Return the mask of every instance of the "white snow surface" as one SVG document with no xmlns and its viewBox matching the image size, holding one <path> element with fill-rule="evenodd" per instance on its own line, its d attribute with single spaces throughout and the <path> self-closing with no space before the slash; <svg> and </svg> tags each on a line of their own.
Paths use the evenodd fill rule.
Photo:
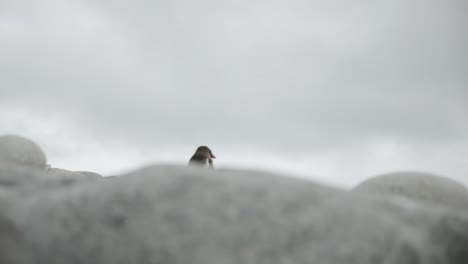
<svg viewBox="0 0 468 264">
<path fill-rule="evenodd" d="M 466 187 L 462 184 L 449 178 L 432 174 L 419 172 L 397 172 L 385 174 L 371 178 L 363 182 L 353 189 L 357 192 L 369 192 L 378 195 L 388 195 L 399 196 L 423 202 L 456 207 L 460 207 L 468 210 L 468 192 Z"/>
<path fill-rule="evenodd" d="M 42 169 L 46 169 L 46 156 L 41 148 L 37 144 L 30 140 L 26 138 L 20 136 L 14 135 L 4 135 L 0 137 L 0 164 L 15 164 L 13 165 L 32 167 Z"/>
<path fill-rule="evenodd" d="M 95 174 L 24 166 L 13 163 L 0 163 L 0 263 L 98 264 L 132 263 L 165 264 L 304 264 L 309 263 L 334 264 L 468 264 L 468 214 L 464 206 L 463 186 L 444 178 L 418 173 L 378 177 L 365 182 L 352 191 L 342 190 L 306 180 L 256 171 L 210 170 L 180 166 L 152 165 L 120 176 L 105 178 Z M 393 188 L 395 184 L 405 191 Z M 394 199 L 395 196 L 409 199 Z"/>
<path fill-rule="evenodd" d="M 356 194 L 301 180 L 259 172 L 237 171 L 210 171 L 186 167 L 152 166 L 119 177 L 96 179 L 85 178 L 73 182 L 63 181 L 58 177 L 35 171 L 1 168 L 0 176 L 16 174 L 23 178 L 42 178 L 33 184 L 17 184 L 15 190 L 5 197 L 4 211 L 29 243 L 29 251 L 39 263 L 193 263 L 197 264 L 272 263 L 354 263 L 358 264 L 375 263 L 433 263 L 444 264 L 465 263 L 468 252 L 468 215 L 452 208 L 419 204 L 410 206 L 380 197 Z"/>
</svg>

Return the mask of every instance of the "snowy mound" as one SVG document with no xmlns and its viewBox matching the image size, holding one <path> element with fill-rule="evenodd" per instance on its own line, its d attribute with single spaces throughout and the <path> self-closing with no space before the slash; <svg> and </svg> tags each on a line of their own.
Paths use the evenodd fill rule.
<svg viewBox="0 0 468 264">
<path fill-rule="evenodd" d="M 0 211 L 0 263 L 5 264 L 31 264 L 36 263 L 32 256 L 32 252 L 28 246 L 24 238 L 20 232 L 12 222 L 4 215 Z"/>
<path fill-rule="evenodd" d="M 369 179 L 356 186 L 354 191 L 371 193 L 379 195 L 394 195 L 401 196 L 419 201 L 433 203 L 443 205 L 468 208 L 468 191 L 464 185 L 448 178 L 426 173 L 416 172 L 397 172 L 382 175 Z"/>
<path fill-rule="evenodd" d="M 12 165 L 29 167 L 41 169 L 46 169 L 46 157 L 43 151 L 37 144 L 30 140 L 19 136 L 13 135 L 5 135 L 0 137 L 0 164 L 8 164 Z"/>
<path fill-rule="evenodd" d="M 56 168 L 45 169 L 45 155 L 36 144 L 19 136 L 0 137 L 1 164 L 0 169 L 0 264 L 24 264 L 44 263 L 53 264 L 77 264 L 154 263 L 175 264 L 182 263 L 205 264 L 281 264 L 285 263 L 358 264 L 392 263 L 399 264 L 468 264 L 468 212 L 455 208 L 466 205 L 466 191 L 464 186 L 445 178 L 419 173 L 388 174 L 367 181 L 350 192 L 299 179 L 259 172 L 211 170 L 187 167 L 153 166 L 106 180 L 98 174 L 84 171 L 75 172 Z M 383 194 L 398 194 L 414 200 L 395 199 Z"/>
<path fill-rule="evenodd" d="M 47 164 L 47 160 L 46 156 L 40 147 L 32 141 L 23 137 L 15 135 L 4 135 L 0 137 L 0 166 L 4 168 L 13 169 L 37 169 L 40 171 L 46 171 L 49 175 L 58 176 L 65 178 L 81 177 L 82 178 L 101 178 L 102 176 L 96 173 L 87 171 L 72 171 L 56 168 L 49 168 Z M 23 172 L 18 174 L 22 176 L 10 176 L 9 183 L 26 180 Z M 37 176 L 33 176 L 34 180 L 37 180 Z M 4 182 L 7 179 L 3 179 Z"/>
<path fill-rule="evenodd" d="M 37 263 L 72 263 L 81 264 L 148 263 L 239 264 L 279 263 L 362 264 L 388 263 L 403 264 L 468 264 L 468 216 L 449 207 L 399 203 L 395 201 L 364 196 L 306 181 L 259 172 L 210 170 L 183 167 L 153 166 L 107 180 L 83 180 L 65 184 L 60 183 L 60 177 L 37 171 L 0 169 L 0 186 L 3 178 L 11 179 L 22 174 L 23 181 L 16 183 L 14 191 L 6 197 L 7 203 L 4 212 L 19 232 L 14 236 L 29 242 L 20 250 L 32 254 Z M 0 251 L 6 250 L 0 244 Z"/>
<path fill-rule="evenodd" d="M 51 175 L 65 177 L 78 177 L 95 178 L 100 178 L 103 177 L 99 174 L 93 172 L 85 171 L 71 171 L 63 169 L 55 168 L 50 168 L 46 170 L 49 175 Z"/>
</svg>

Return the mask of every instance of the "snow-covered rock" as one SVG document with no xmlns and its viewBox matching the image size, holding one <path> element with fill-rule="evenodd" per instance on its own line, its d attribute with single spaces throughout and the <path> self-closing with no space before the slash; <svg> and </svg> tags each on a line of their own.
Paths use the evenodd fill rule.
<svg viewBox="0 0 468 264">
<path fill-rule="evenodd" d="M 466 209 L 466 190 L 464 186 L 446 178 L 420 173 L 402 173 L 386 175 L 368 180 L 350 192 L 303 180 L 265 173 L 245 171 L 206 170 L 197 168 L 166 166 L 152 166 L 108 180 L 94 173 L 47 168 L 45 155 L 35 143 L 21 137 L 9 136 L 0 138 L 0 264 L 69 264 L 159 263 L 170 264 L 186 263 L 201 264 L 302 264 L 309 263 L 332 264 L 468 264 L 468 213 Z M 410 199 L 396 199 L 392 197 L 406 197 Z"/>
<path fill-rule="evenodd" d="M 93 172 L 85 171 L 71 171 L 63 169 L 57 168 L 48 168 L 47 171 L 47 173 L 54 176 L 67 177 L 74 177 L 72 176 L 79 177 L 84 177 L 92 179 L 101 178 L 103 177 L 99 174 Z"/>
<path fill-rule="evenodd" d="M 43 151 L 37 144 L 30 140 L 26 138 L 20 136 L 14 135 L 4 135 L 0 137 L 0 165 L 4 164 L 12 165 L 28 167 L 40 169 L 46 169 L 46 157 Z"/>
<path fill-rule="evenodd" d="M 452 208 L 420 203 L 408 203 L 336 189 L 307 181 L 264 173 L 243 171 L 215 171 L 184 167 L 152 166 L 108 180 L 82 180 L 66 186 L 55 183 L 61 178 L 33 171 L 28 177 L 47 178 L 24 195 L 9 196 L 10 203 L 5 212 L 31 245 L 34 258 L 39 263 L 65 263 L 88 264 L 140 263 L 247 264 L 274 263 L 367 264 L 381 263 L 410 264 L 468 264 L 468 215 Z M 0 179 L 12 172 L 0 171 Z M 24 188 L 16 188 L 24 194 Z M 30 184 L 25 181 L 16 185 Z"/>
<path fill-rule="evenodd" d="M 87 171 L 76 171 L 74 172 L 79 173 L 83 175 L 84 176 L 91 178 L 99 178 L 103 177 L 103 176 L 95 172 Z"/>
<path fill-rule="evenodd" d="M 372 193 L 378 195 L 388 195 L 399 196 L 423 202 L 448 206 L 459 207 L 468 209 L 468 192 L 466 187 L 462 184 L 454 180 L 448 178 L 427 173 L 417 172 L 394 172 L 371 178 L 356 186 L 353 191 L 358 192 L 363 192 Z"/>
<path fill-rule="evenodd" d="M 6 174 L 0 181 L 0 189 L 6 185 L 10 186 L 28 183 L 33 184 L 37 184 L 37 181 L 52 181 L 56 182 L 57 179 L 49 178 L 40 173 L 31 173 L 31 170 L 35 170 L 39 172 L 44 172 L 49 175 L 62 178 L 58 181 L 67 182 L 81 180 L 86 178 L 93 179 L 102 178 L 102 176 L 96 173 L 87 171 L 72 171 L 56 168 L 52 168 L 47 165 L 47 159 L 45 154 L 38 144 L 28 139 L 17 135 L 4 135 L 0 137 L 0 168 L 10 170 L 15 170 L 19 172 L 18 174 L 12 173 Z"/>
</svg>

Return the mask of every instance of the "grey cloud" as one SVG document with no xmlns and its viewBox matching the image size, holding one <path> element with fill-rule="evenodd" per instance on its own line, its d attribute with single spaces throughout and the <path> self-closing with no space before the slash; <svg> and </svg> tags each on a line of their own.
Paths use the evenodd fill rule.
<svg viewBox="0 0 468 264">
<path fill-rule="evenodd" d="M 46 2 L 36 5 L 20 1 L 5 3 L 0 14 L 0 57 L 0 102 L 22 107 L 43 116 L 59 113 L 97 137 L 134 142 L 137 146 L 151 148 L 175 145 L 195 145 L 200 142 L 228 147 L 242 146 L 289 155 L 349 146 L 357 143 L 367 144 L 372 137 L 387 137 L 411 145 L 428 144 L 447 145 L 455 140 L 463 141 L 467 138 L 468 126 L 463 122 L 468 113 L 466 65 L 466 3 L 462 1 L 415 0 L 378 3 L 371 1 L 239 1 L 114 1 Z"/>
</svg>

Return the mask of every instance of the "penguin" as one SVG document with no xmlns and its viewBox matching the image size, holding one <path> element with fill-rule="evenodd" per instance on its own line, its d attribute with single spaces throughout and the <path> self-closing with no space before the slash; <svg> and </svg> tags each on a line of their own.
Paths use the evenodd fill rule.
<svg viewBox="0 0 468 264">
<path fill-rule="evenodd" d="M 189 166 L 197 166 L 210 167 L 208 168 L 214 169 L 213 162 L 212 158 L 213 159 L 217 158 L 213 154 L 211 150 L 206 146 L 199 146 L 196 151 L 189 161 Z"/>
</svg>

